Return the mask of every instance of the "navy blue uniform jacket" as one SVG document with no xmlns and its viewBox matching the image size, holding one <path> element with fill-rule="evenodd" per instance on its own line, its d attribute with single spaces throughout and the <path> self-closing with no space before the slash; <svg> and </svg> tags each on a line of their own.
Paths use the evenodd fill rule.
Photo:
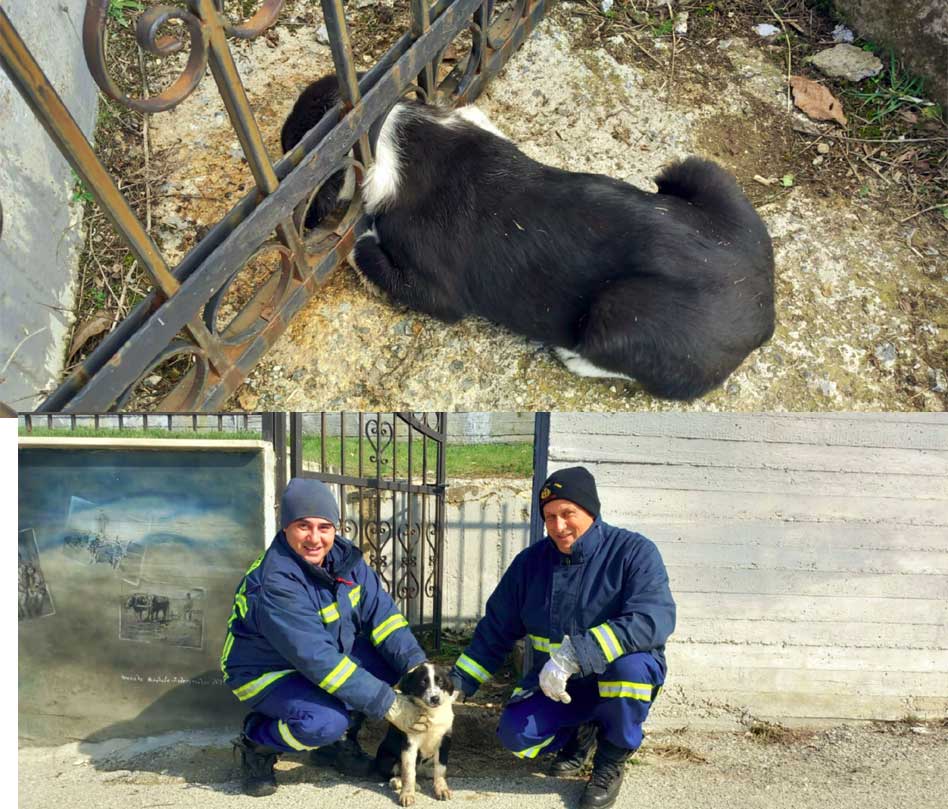
<svg viewBox="0 0 948 809">
<path fill-rule="evenodd" d="M 518 690 L 531 691 L 538 686 L 539 671 L 567 633 L 577 653 L 581 677 L 599 674 L 616 658 L 632 652 L 651 652 L 665 673 L 664 643 L 675 628 L 676 610 L 664 564 L 654 543 L 640 534 L 605 524 L 599 517 L 573 545 L 571 554 L 561 554 L 549 537 L 517 554 L 488 600 L 484 617 L 478 623 L 471 643 L 457 661 L 453 673 L 460 676 L 463 689 L 469 696 L 497 670 L 518 639 L 527 637 L 534 650 L 532 669 L 524 674 Z"/>
<path fill-rule="evenodd" d="M 360 552 L 350 541 L 338 536 L 320 568 L 308 563 L 291 549 L 282 530 L 263 554 L 249 568 L 237 590 L 221 660 L 225 681 L 239 699 L 253 707 L 275 682 L 298 671 L 323 690 L 336 696 L 351 708 L 378 719 L 386 713 L 396 697 L 391 687 L 360 667 L 348 657 L 356 637 L 364 634 L 396 672 L 404 672 L 423 661 L 426 656 L 390 596 L 383 590 L 378 576 L 364 561 Z"/>
</svg>

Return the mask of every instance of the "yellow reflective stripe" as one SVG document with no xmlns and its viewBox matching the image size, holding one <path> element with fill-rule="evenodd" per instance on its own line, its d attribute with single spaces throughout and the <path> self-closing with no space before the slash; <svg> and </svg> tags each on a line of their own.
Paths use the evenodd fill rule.
<svg viewBox="0 0 948 809">
<path fill-rule="evenodd" d="M 520 758 L 527 758 L 531 759 L 536 757 L 540 751 L 552 742 L 555 737 L 555 735 L 548 738 L 536 745 L 519 752 L 515 751 L 514 755 Z"/>
<path fill-rule="evenodd" d="M 396 613 L 384 621 L 375 628 L 372 633 L 372 640 L 374 645 L 378 646 L 391 634 L 398 629 L 408 626 L 408 622 L 401 613 Z"/>
<path fill-rule="evenodd" d="M 335 668 L 319 683 L 319 687 L 331 694 L 335 692 L 354 672 L 357 668 L 355 663 L 344 655 Z"/>
<path fill-rule="evenodd" d="M 532 645 L 535 650 L 548 653 L 560 647 L 561 643 L 551 642 L 548 638 L 532 635 L 527 635 L 531 639 Z"/>
<path fill-rule="evenodd" d="M 244 590 L 246 582 L 245 581 L 240 590 L 235 597 L 235 608 L 241 618 L 245 618 L 248 610 L 248 605 L 246 597 L 244 594 Z"/>
<path fill-rule="evenodd" d="M 333 603 L 328 606 L 320 610 L 319 613 L 324 623 L 330 623 L 340 618 L 337 603 Z"/>
<path fill-rule="evenodd" d="M 241 701 L 245 701 L 255 696 L 274 682 L 289 674 L 296 672 L 292 669 L 273 672 L 269 672 L 233 690 L 233 692 Z"/>
<path fill-rule="evenodd" d="M 356 587 L 352 589 L 349 593 L 349 598 L 350 602 L 353 607 L 357 606 L 361 598 L 361 585 L 357 585 Z"/>
<path fill-rule="evenodd" d="M 591 629 L 591 631 L 601 647 L 607 662 L 612 662 L 618 657 L 622 655 L 622 647 L 608 623 L 604 623 Z"/>
<path fill-rule="evenodd" d="M 234 636 L 229 630 L 223 648 L 220 660 L 220 667 L 222 672 L 226 677 L 226 662 L 234 641 Z"/>
<path fill-rule="evenodd" d="M 308 746 L 301 743 L 294 737 L 284 720 L 278 720 L 278 728 L 280 735 L 286 744 L 292 748 L 299 751 L 316 750 L 319 746 Z"/>
<path fill-rule="evenodd" d="M 599 693 L 600 697 L 609 698 L 630 698 L 645 701 L 651 701 L 652 691 L 652 685 L 648 683 L 640 683 L 628 681 L 600 681 L 598 684 Z"/>
<path fill-rule="evenodd" d="M 465 654 L 462 654 L 456 662 L 456 666 L 467 673 L 480 683 L 484 683 L 491 676 L 490 673 L 474 660 Z"/>
</svg>

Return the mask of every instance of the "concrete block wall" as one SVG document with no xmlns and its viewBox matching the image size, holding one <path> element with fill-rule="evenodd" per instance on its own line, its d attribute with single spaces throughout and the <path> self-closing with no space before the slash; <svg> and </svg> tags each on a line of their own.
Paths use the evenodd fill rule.
<svg viewBox="0 0 948 809">
<path fill-rule="evenodd" d="M 82 244 L 79 205 L 70 204 L 74 188 L 73 173 L 4 71 L 0 71 L 0 204 L 3 208 L 3 231 L 0 246 L 0 400 L 20 411 L 32 410 L 42 399 L 41 392 L 51 387 L 61 376 L 75 291 L 78 257 Z M 3 8 L 86 136 L 91 138 L 96 114 L 96 89 L 85 62 L 80 42 L 85 0 L 62 0 L 56 3 L 37 3 L 30 0 L 4 0 Z"/>
<path fill-rule="evenodd" d="M 679 610 L 678 628 L 668 646 L 669 680 L 656 714 L 714 724 L 746 714 L 800 722 L 945 716 L 948 712 L 948 417 L 944 414 L 753 414 L 629 415 L 553 414 L 549 456 L 551 469 L 581 463 L 596 475 L 606 521 L 643 533 L 657 543 L 666 563 Z"/>
</svg>

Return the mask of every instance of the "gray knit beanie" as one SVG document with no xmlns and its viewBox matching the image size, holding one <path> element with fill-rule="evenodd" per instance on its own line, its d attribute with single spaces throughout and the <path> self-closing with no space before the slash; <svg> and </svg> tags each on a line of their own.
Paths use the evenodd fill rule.
<svg viewBox="0 0 948 809">
<path fill-rule="evenodd" d="M 307 478 L 292 478 L 286 488 L 281 499 L 281 525 L 283 529 L 296 520 L 308 517 L 323 517 L 338 526 L 339 520 L 339 512 L 335 497 L 329 487 L 321 481 Z"/>
</svg>

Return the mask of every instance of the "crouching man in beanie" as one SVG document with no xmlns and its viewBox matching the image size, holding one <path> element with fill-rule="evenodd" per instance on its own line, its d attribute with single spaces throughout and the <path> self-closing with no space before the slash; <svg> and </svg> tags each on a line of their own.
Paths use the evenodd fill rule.
<svg viewBox="0 0 948 809">
<path fill-rule="evenodd" d="M 642 742 L 642 724 L 666 676 L 664 644 L 674 628 L 676 614 L 665 567 L 655 544 L 641 535 L 605 524 L 600 517 L 600 505 L 593 476 L 583 467 L 572 467 L 553 473 L 542 487 L 537 506 L 543 509 L 547 538 L 517 554 L 489 599 L 471 643 L 457 661 L 452 673 L 463 693 L 470 695 L 500 667 L 518 639 L 526 637 L 534 650 L 533 665 L 520 682 L 502 713 L 498 730 L 501 743 L 520 758 L 534 758 L 541 753 L 556 753 L 550 773 L 562 776 L 578 774 L 596 747 L 591 776 L 580 801 L 583 809 L 611 807 L 617 798 L 626 761 Z"/>
<path fill-rule="evenodd" d="M 318 481 L 298 477 L 290 481 L 281 500 L 281 529 L 267 550 L 253 563 L 238 586 L 220 664 L 227 684 L 250 710 L 234 747 L 240 751 L 244 793 L 257 797 L 275 792 L 274 763 L 283 751 L 308 751 L 312 764 L 329 764 L 349 776 L 367 776 L 373 763 L 358 744 L 357 734 L 366 717 L 384 718 L 402 730 L 423 730 L 426 724 L 415 704 L 391 688 L 399 677 L 425 660 L 425 655 L 390 596 L 382 589 L 378 575 L 366 565 L 358 548 L 335 533 L 339 510 L 329 487 Z"/>
</svg>

